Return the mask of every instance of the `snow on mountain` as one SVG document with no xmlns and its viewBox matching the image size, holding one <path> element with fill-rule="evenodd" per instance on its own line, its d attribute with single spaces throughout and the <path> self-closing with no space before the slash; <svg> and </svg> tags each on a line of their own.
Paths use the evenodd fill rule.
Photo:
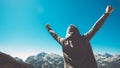
<svg viewBox="0 0 120 68">
<path fill-rule="evenodd" d="M 63 68 L 64 63 L 63 58 L 63 57 L 56 54 L 49 54 L 42 52 L 43 53 L 39 53 L 39 54 L 35 56 L 31 56 L 27 58 L 26 62 L 32 65 L 36 68 Z"/>
<path fill-rule="evenodd" d="M 95 54 L 95 56 L 98 66 L 98 68 L 120 68 L 120 55 L 113 55 L 106 53 L 105 54 L 101 55 L 103 54 Z"/>
</svg>

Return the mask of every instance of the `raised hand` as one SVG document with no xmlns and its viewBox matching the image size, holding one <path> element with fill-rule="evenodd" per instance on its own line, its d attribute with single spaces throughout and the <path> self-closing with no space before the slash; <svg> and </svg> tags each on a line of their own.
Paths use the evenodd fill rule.
<svg viewBox="0 0 120 68">
<path fill-rule="evenodd" d="M 113 11 L 113 7 L 109 5 L 106 7 L 106 13 L 111 13 Z"/>
<path fill-rule="evenodd" d="M 48 29 L 51 27 L 49 26 L 51 25 L 47 24 L 44 26 Z"/>
</svg>

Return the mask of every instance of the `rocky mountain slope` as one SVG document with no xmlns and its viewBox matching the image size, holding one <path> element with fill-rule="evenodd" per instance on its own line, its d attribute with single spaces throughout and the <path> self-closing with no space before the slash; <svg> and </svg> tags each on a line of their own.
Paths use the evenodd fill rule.
<svg viewBox="0 0 120 68">
<path fill-rule="evenodd" d="M 43 52 L 35 56 L 31 56 L 27 58 L 26 62 L 32 65 L 36 68 L 64 68 L 63 64 L 64 65 L 63 57 L 56 54 L 48 54 Z"/>
<path fill-rule="evenodd" d="M 107 53 L 103 55 L 100 54 L 96 54 L 95 57 L 99 68 L 120 68 L 120 55 L 111 55 Z"/>
<path fill-rule="evenodd" d="M 21 62 L 17 60 L 9 55 L 5 54 L 1 52 L 0 53 L 0 68 L 35 68 L 33 66 L 24 62 Z"/>
</svg>

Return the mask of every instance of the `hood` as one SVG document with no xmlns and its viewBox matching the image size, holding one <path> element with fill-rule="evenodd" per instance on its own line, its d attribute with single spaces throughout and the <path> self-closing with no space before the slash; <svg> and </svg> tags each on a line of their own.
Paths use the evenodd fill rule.
<svg viewBox="0 0 120 68">
<path fill-rule="evenodd" d="M 79 38 L 81 36 L 78 29 L 76 29 L 78 28 L 73 25 L 69 25 L 71 26 L 68 26 L 66 33 L 66 38 Z"/>
</svg>

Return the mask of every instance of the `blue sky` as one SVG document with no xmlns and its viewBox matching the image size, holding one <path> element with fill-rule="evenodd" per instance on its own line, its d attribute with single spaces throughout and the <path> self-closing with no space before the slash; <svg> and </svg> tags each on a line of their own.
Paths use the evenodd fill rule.
<svg viewBox="0 0 120 68">
<path fill-rule="evenodd" d="M 55 53 L 60 54 L 62 55 L 62 51 L 61 47 L 50 35 L 45 28 L 45 24 L 48 23 L 49 23 L 51 27 L 59 36 L 64 37 L 65 37 L 67 26 L 68 28 L 69 24 L 73 24 L 78 27 L 79 30 L 81 34 L 83 34 L 88 31 L 91 27 L 104 12 L 107 5 L 111 5 L 113 6 L 115 10 L 114 11 L 108 18 L 105 23 L 102 27 L 96 34 L 92 39 L 91 42 L 90 40 L 94 53 L 103 53 L 120 54 L 120 29 L 119 31 L 120 27 L 120 13 L 119 15 L 120 9 L 120 0 L 0 0 L 0 51 L 1 51 L 8 54 L 19 57 L 25 60 L 25 58 L 31 55 L 34 55 L 41 52 Z"/>
</svg>

